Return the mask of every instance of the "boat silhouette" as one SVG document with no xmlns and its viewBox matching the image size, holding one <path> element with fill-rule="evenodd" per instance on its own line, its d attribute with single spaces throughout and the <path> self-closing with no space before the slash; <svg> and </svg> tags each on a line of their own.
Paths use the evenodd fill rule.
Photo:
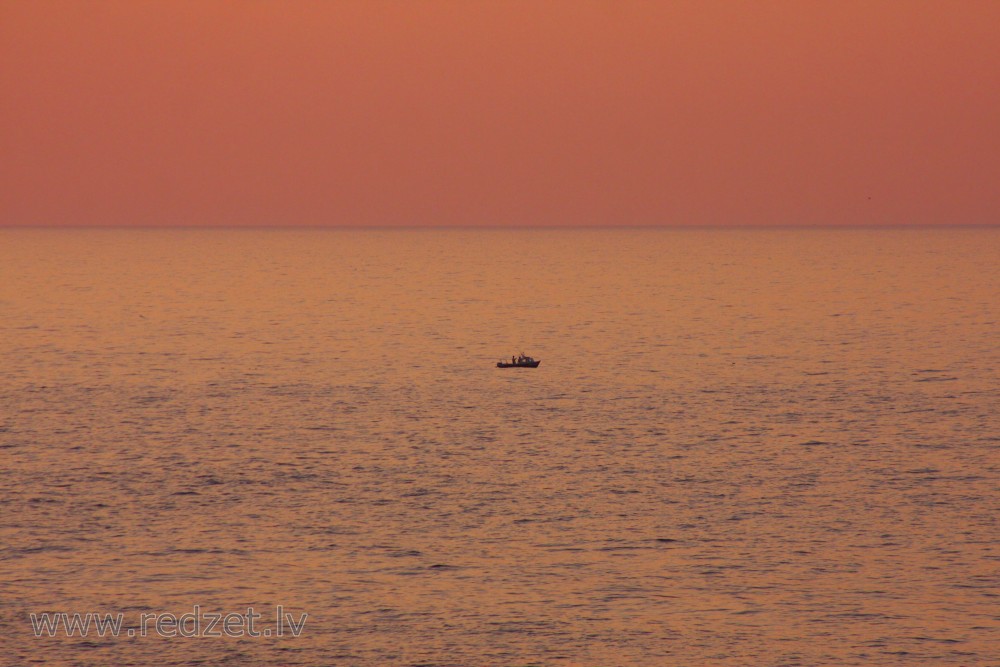
<svg viewBox="0 0 1000 667">
<path fill-rule="evenodd" d="M 497 368 L 537 368 L 541 362 L 540 360 L 536 360 L 531 357 L 527 356 L 522 353 L 516 357 L 512 356 L 510 362 L 502 360 L 497 363 Z"/>
</svg>

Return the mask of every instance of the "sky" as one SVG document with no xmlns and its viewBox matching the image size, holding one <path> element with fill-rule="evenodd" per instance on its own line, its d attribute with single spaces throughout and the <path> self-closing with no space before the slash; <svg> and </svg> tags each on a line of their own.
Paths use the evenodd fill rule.
<svg viewBox="0 0 1000 667">
<path fill-rule="evenodd" d="M 873 225 L 1000 224 L 1000 3 L 993 0 L 753 0 L 642 1 L 634 0 L 242 0 L 0 0 L 0 225 L 253 226 Z"/>
</svg>

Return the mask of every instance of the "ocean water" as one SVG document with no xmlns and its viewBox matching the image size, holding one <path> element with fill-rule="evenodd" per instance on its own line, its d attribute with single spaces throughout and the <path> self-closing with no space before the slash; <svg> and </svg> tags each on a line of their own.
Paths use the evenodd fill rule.
<svg viewBox="0 0 1000 667">
<path fill-rule="evenodd" d="M 1000 649 L 1000 228 L 882 230 L 243 230 L 0 230 L 0 665 L 612 666 L 683 665 L 998 665 Z M 265 624 L 277 605 L 307 620 L 298 637 L 34 636 L 30 614 L 113 612 L 134 629 L 140 613 L 188 613 L 195 607 L 221 613 L 259 610 Z M 523 351 L 543 361 L 536 370 L 494 368 L 496 360 Z"/>
</svg>

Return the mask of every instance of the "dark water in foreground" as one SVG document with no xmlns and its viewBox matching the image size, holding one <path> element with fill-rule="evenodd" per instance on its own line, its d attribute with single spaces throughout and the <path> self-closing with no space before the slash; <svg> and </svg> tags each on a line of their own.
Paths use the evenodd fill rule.
<svg viewBox="0 0 1000 667">
<path fill-rule="evenodd" d="M 715 231 L 0 231 L 0 664 L 93 665 L 1000 665 L 1000 230 Z M 275 604 L 309 617 L 299 638 L 33 637 L 29 613 L 122 611 L 127 626 L 144 613 L 188 613 L 193 606 L 224 613 L 256 608 L 270 624 Z M 538 370 L 496 370 L 494 361 L 522 350 L 543 360 Z"/>
</svg>

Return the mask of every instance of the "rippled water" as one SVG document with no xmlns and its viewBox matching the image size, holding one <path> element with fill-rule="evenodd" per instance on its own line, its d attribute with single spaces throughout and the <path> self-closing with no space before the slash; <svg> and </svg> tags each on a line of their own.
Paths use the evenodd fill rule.
<svg viewBox="0 0 1000 667">
<path fill-rule="evenodd" d="M 115 665 L 988 665 L 1000 665 L 1000 230 L 608 231 L 0 231 L 0 664 Z M 280 605 L 309 619 L 299 638 L 34 638 L 30 613 L 108 611 L 185 613 L 195 606 L 224 612 Z M 497 370 L 496 359 L 523 351 L 543 360 L 538 370 Z"/>
</svg>

